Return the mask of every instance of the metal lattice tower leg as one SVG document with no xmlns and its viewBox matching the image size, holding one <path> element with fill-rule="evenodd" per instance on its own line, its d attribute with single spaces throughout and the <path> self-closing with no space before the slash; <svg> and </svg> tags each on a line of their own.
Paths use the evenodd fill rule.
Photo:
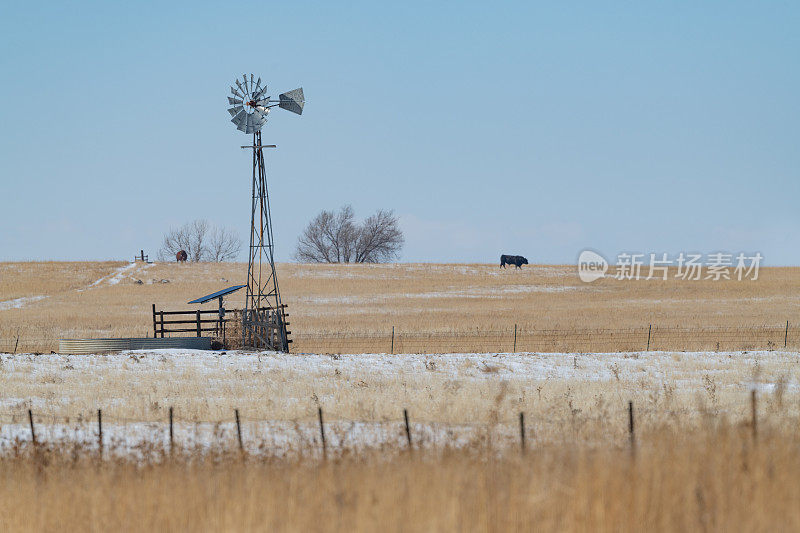
<svg viewBox="0 0 800 533">
<path fill-rule="evenodd" d="M 246 298 L 243 316 L 243 346 L 247 347 L 288 352 L 284 307 L 282 306 L 274 262 L 274 245 L 268 191 L 260 131 L 253 133 L 253 170 L 251 224 Z"/>
</svg>

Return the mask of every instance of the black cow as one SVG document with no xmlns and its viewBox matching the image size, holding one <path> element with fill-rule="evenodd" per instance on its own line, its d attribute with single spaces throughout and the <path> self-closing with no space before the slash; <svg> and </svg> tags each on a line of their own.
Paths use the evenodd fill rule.
<svg viewBox="0 0 800 533">
<path fill-rule="evenodd" d="M 500 264 L 501 268 L 505 268 L 506 264 L 512 264 L 519 268 L 524 264 L 528 264 L 528 261 L 524 256 L 506 255 L 505 254 L 500 256 Z"/>
</svg>

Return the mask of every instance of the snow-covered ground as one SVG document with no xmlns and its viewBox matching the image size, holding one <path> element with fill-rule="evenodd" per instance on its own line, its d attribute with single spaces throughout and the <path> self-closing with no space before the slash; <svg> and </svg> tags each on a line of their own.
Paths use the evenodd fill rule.
<svg viewBox="0 0 800 533">
<path fill-rule="evenodd" d="M 321 455 L 322 451 L 319 424 L 307 422 L 267 421 L 253 421 L 242 420 L 242 446 L 248 453 L 281 457 L 300 454 Z M 401 421 L 386 422 L 336 421 L 324 422 L 327 449 L 332 453 L 381 449 L 402 450 L 408 446 L 404 425 Z M 102 426 L 104 449 L 116 456 L 144 456 L 169 450 L 169 426 L 167 422 L 132 422 L 124 423 L 104 421 Z M 201 451 L 238 450 L 238 440 L 235 420 L 192 423 L 176 422 L 173 427 L 173 444 L 176 450 Z M 410 430 L 414 447 L 458 447 L 467 445 L 485 432 L 485 428 L 474 426 L 419 423 L 410 422 Z M 37 442 L 50 445 L 80 445 L 88 450 L 97 450 L 99 446 L 97 421 L 95 420 L 69 424 L 59 423 L 35 423 Z M 17 444 L 31 441 L 31 429 L 27 421 L 0 425 L 0 454 Z M 516 429 L 500 426 L 492 429 L 493 438 L 500 443 L 511 443 L 517 436 Z"/>
<path fill-rule="evenodd" d="M 589 286 L 554 286 L 532 285 L 513 285 L 504 287 L 487 287 L 452 288 L 448 290 L 417 293 L 391 293 L 367 296 L 307 297 L 297 297 L 297 301 L 305 303 L 330 305 L 335 304 L 357 304 L 384 303 L 388 300 L 441 299 L 451 298 L 482 299 L 490 298 L 501 299 L 510 294 L 533 293 L 553 293 L 583 290 L 593 291 L 597 289 Z"/>
<path fill-rule="evenodd" d="M 132 263 L 119 267 L 109 274 L 97 279 L 86 287 L 81 289 L 77 289 L 77 293 L 100 286 L 109 285 L 117 285 L 126 277 L 132 276 L 133 273 L 140 274 L 152 266 L 152 263 L 142 263 L 132 262 Z"/>
<path fill-rule="evenodd" d="M 97 443 L 96 409 L 103 408 L 105 443 L 123 454 L 149 447 L 163 447 L 167 437 L 167 408 L 175 405 L 175 441 L 182 446 L 204 448 L 237 445 L 233 411 L 240 408 L 244 445 L 252 452 L 276 454 L 319 450 L 317 407 L 323 407 L 330 449 L 396 448 L 406 442 L 401 409 L 409 407 L 414 441 L 422 445 L 460 445 L 485 437 L 490 426 L 493 438 L 515 443 L 518 433 L 512 422 L 519 411 L 530 413 L 529 429 L 539 438 L 555 435 L 566 425 L 575 430 L 575 422 L 618 437 L 624 429 L 622 412 L 633 399 L 642 418 L 670 415 L 695 416 L 702 410 L 735 418 L 748 414 L 750 389 L 763 395 L 765 412 L 796 409 L 800 389 L 799 352 L 646 352 L 578 354 L 524 354 L 472 353 L 437 355 L 407 354 L 362 354 L 340 355 L 150 350 L 104 355 L 71 356 L 56 354 L 0 354 L 0 450 L 31 438 L 26 410 L 33 409 L 39 441 Z M 497 412 L 505 413 L 497 424 Z"/>
<path fill-rule="evenodd" d="M 0 302 L 0 310 L 6 310 L 14 308 L 21 308 L 30 303 L 42 300 L 49 297 L 44 295 L 37 296 L 23 297 L 5 301 Z"/>
<path fill-rule="evenodd" d="M 336 370 L 358 374 L 391 377 L 399 372 L 424 373 L 431 368 L 431 362 L 435 362 L 436 373 L 462 379 L 487 379 L 487 372 L 482 368 L 491 367 L 490 378 L 569 379 L 596 381 L 610 380 L 618 374 L 641 374 L 656 378 L 673 377 L 688 367 L 713 372 L 739 371 L 744 366 L 783 362 L 789 368 L 800 363 L 800 353 L 781 351 L 709 352 L 661 352 L 562 353 L 494 353 L 408 354 L 369 353 L 336 355 L 238 351 L 209 351 L 185 349 L 128 350 L 113 354 L 72 355 L 48 354 L 0 353 L 3 374 L 9 375 L 22 365 L 32 378 L 43 373 L 59 373 L 65 363 L 69 363 L 69 372 L 95 372 L 99 369 L 131 370 L 131 360 L 137 361 L 138 373 L 160 373 L 167 362 L 171 373 L 183 370 L 212 374 L 219 372 L 234 373 L 257 367 L 269 371 L 299 371 L 309 373 L 327 373 Z M 4 400 L 0 392 L 0 406 Z"/>
</svg>

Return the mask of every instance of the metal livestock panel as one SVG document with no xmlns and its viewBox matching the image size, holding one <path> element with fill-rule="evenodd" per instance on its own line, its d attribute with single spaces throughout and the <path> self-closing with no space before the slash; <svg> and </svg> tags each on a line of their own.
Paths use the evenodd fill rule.
<svg viewBox="0 0 800 533">
<path fill-rule="evenodd" d="M 59 354 L 89 354 L 115 352 L 127 350 L 156 349 L 178 348 L 185 349 L 211 350 L 211 339 L 207 337 L 173 337 L 169 338 L 109 338 L 87 339 L 59 339 Z"/>
</svg>

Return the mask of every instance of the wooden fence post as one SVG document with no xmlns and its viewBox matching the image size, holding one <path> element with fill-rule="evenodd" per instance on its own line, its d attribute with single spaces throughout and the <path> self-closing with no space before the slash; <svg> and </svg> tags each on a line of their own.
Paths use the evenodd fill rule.
<svg viewBox="0 0 800 533">
<path fill-rule="evenodd" d="M 525 432 L 524 413 L 520 412 L 519 416 L 520 426 L 521 448 L 521 450 L 524 454 L 525 450 Z"/>
<path fill-rule="evenodd" d="M 201 337 L 201 314 L 199 308 L 196 313 L 197 327 L 197 337 Z"/>
<path fill-rule="evenodd" d="M 240 450 L 240 452 L 243 452 L 243 443 L 242 439 L 240 421 L 239 412 L 238 408 L 236 409 L 235 410 L 235 416 L 237 432 L 238 441 Z"/>
<path fill-rule="evenodd" d="M 37 443 L 35 431 L 34 427 L 34 423 L 31 409 L 28 410 L 30 426 L 33 444 L 36 445 Z"/>
<path fill-rule="evenodd" d="M 327 460 L 327 451 L 325 435 L 323 421 L 323 415 L 321 407 L 319 407 L 318 412 L 320 428 L 321 439 L 323 452 L 323 458 Z"/>
<path fill-rule="evenodd" d="M 516 353 L 517 337 L 517 324 L 515 324 L 514 327 L 514 338 L 513 353 Z"/>
<path fill-rule="evenodd" d="M 787 345 L 788 337 L 788 332 L 789 322 L 787 319 L 785 333 L 784 346 L 786 349 Z"/>
<path fill-rule="evenodd" d="M 171 455 L 173 452 L 174 435 L 173 430 L 173 408 L 171 405 L 169 408 L 169 449 Z"/>
<path fill-rule="evenodd" d="M 102 413 L 101 409 L 98 409 L 98 444 L 100 457 L 102 458 L 103 450 L 103 442 L 102 419 Z"/>
<path fill-rule="evenodd" d="M 652 324 L 650 324 L 648 330 L 647 351 L 651 350 L 650 349 L 651 333 L 652 328 Z"/>
<path fill-rule="evenodd" d="M 633 402 L 629 400 L 629 436 L 631 448 L 632 452 L 635 446 L 635 434 L 634 417 Z"/>
<path fill-rule="evenodd" d="M 160 334 L 161 338 L 164 338 L 164 314 L 163 310 L 159 312 L 160 316 L 160 323 L 161 329 Z"/>
<path fill-rule="evenodd" d="M 155 338 L 157 337 L 156 316 L 156 307 L 154 303 L 152 304 L 153 322 L 153 330 L 154 332 L 153 337 Z"/>
<path fill-rule="evenodd" d="M 404 408 L 403 413 L 404 414 L 405 428 L 409 449 L 412 449 L 412 437 L 411 437 L 409 421 L 407 409 Z"/>
<path fill-rule="evenodd" d="M 752 436 L 755 441 L 757 437 L 757 407 L 756 390 L 752 388 L 751 393 L 751 414 Z"/>
<path fill-rule="evenodd" d="M 396 327 L 392 326 L 391 346 L 391 352 L 389 353 L 393 354 L 394 352 L 394 344 L 395 328 Z"/>
</svg>

